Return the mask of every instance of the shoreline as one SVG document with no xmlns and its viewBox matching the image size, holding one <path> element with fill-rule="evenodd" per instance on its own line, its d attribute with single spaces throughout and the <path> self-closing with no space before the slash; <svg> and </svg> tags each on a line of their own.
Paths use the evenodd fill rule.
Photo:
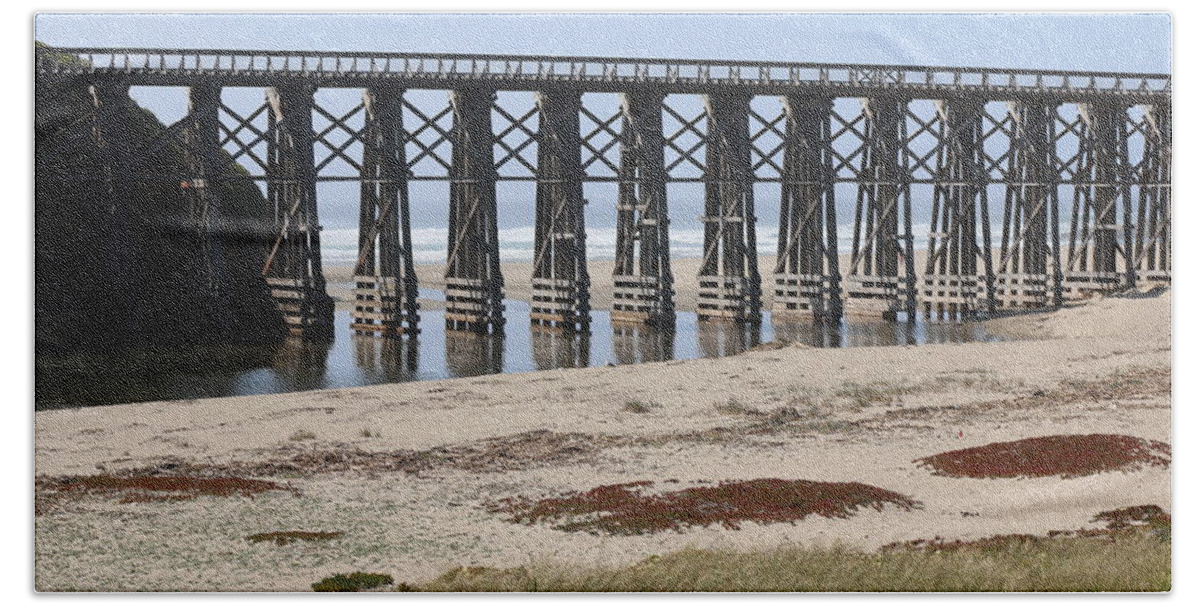
<svg viewBox="0 0 1200 608">
<path fill-rule="evenodd" d="M 671 266 L 674 277 L 675 301 L 677 311 L 695 312 L 699 285 L 697 277 L 702 260 L 698 258 L 672 258 Z M 610 310 L 612 305 L 614 260 L 588 260 L 588 272 L 591 285 L 590 302 L 591 310 Z M 513 262 L 500 262 L 501 273 L 505 280 L 504 298 L 527 302 L 531 302 L 533 264 L 525 261 Z M 341 265 L 327 265 L 323 268 L 327 284 L 327 290 L 340 310 L 353 309 L 353 297 L 350 287 L 354 267 Z M 776 255 L 759 255 L 759 269 L 762 285 L 763 310 L 770 311 L 774 297 L 773 278 Z M 419 287 L 440 290 L 445 289 L 444 263 L 415 264 Z M 445 307 L 440 301 L 420 298 L 422 309 L 437 310 Z M 918 268 L 925 264 L 925 250 L 917 250 L 914 262 Z M 839 269 L 849 268 L 850 254 L 840 254 Z"/>
<path fill-rule="evenodd" d="M 347 469 L 320 465 L 265 477 L 299 492 L 123 504 L 95 496 L 36 518 L 36 586 L 41 591 L 70 588 L 164 590 L 301 590 L 332 573 L 359 570 L 390 573 L 399 581 L 427 580 L 457 566 L 509 567 L 534 559 L 586 564 L 624 564 L 685 547 L 760 549 L 789 544 L 873 548 L 916 538 L 966 539 L 1084 527 L 1101 510 L 1153 503 L 1171 510 L 1171 470 L 1158 468 L 1081 477 L 966 481 L 929 474 L 912 462 L 936 452 L 1050 434 L 1117 433 L 1170 443 L 1171 296 L 1096 299 L 1082 306 L 1000 320 L 1037 340 L 827 349 L 780 345 L 723 358 L 546 371 L 282 394 L 119 405 L 35 412 L 35 472 L 39 476 L 114 474 L 145 467 L 255 467 L 312 453 L 322 464 L 361 459 Z M 640 480 L 690 484 L 756 478 L 864 482 L 913 497 L 925 505 L 913 512 L 864 510 L 846 519 L 807 518 L 793 525 L 743 525 L 739 531 L 711 527 L 633 537 L 596 536 L 509 523 L 484 509 L 484 502 L 520 495 L 534 497 Z M 275 530 L 345 531 L 337 541 L 278 547 L 248 543 L 245 537 Z M 379 465 L 401 454 L 440 454 L 413 474 Z M 768 412 L 798 411 L 799 418 L 765 432 L 753 430 Z M 129 563 L 153 564 L 131 574 Z"/>
<path fill-rule="evenodd" d="M 615 260 L 589 260 L 588 265 L 589 278 L 591 282 L 590 303 L 592 310 L 609 310 L 612 305 L 612 273 Z M 532 298 L 532 262 L 501 262 L 501 274 L 505 277 L 504 298 L 529 303 Z M 353 268 L 348 266 L 326 266 L 324 270 L 327 282 L 327 289 L 339 309 L 353 309 L 353 296 L 348 286 L 353 277 Z M 414 265 L 420 288 L 445 290 L 444 263 L 427 263 Z M 685 284 L 677 279 L 675 287 L 677 309 L 682 310 L 694 310 L 698 285 Z M 694 274 L 699 268 L 700 260 L 695 258 L 672 260 L 672 268 L 677 274 L 680 267 Z M 445 303 L 420 297 L 419 301 L 422 309 L 437 310 L 444 308 Z M 767 263 L 762 261 L 759 268 L 765 267 Z"/>
</svg>

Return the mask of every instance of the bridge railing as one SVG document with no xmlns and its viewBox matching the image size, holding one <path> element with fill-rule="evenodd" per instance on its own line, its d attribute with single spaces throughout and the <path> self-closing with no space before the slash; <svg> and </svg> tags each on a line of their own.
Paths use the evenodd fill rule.
<svg viewBox="0 0 1200 608">
<path fill-rule="evenodd" d="M 1093 72 L 848 64 L 837 64 L 534 56 L 263 51 L 37 47 L 35 60 L 38 74 L 166 74 L 192 76 L 301 76 L 313 78 L 391 77 L 448 81 L 458 80 L 553 81 L 623 83 L 770 85 L 818 84 L 826 86 L 1004 91 L 1107 93 L 1171 93 L 1170 75 L 1120 72 Z M 63 61 L 64 56 L 78 60 Z"/>
</svg>

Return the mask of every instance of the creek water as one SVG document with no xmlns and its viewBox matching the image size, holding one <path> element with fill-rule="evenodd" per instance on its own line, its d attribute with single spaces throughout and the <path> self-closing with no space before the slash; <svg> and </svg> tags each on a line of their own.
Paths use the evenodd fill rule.
<svg viewBox="0 0 1200 608">
<path fill-rule="evenodd" d="M 442 310 L 422 310 L 417 339 L 387 339 L 357 335 L 349 328 L 351 311 L 336 310 L 334 339 L 325 343 L 289 341 L 274 349 L 209 350 L 203 353 L 149 353 L 145 356 L 41 365 L 37 372 L 35 408 L 40 410 L 122 403 L 277 393 L 563 368 L 632 364 L 642 362 L 735 355 L 759 344 L 779 339 L 819 347 L 841 347 L 994 341 L 979 322 L 844 321 L 832 326 L 773 318 L 768 312 L 758 327 L 716 322 L 699 322 L 694 312 L 678 311 L 675 331 L 667 332 L 645 328 L 612 327 L 609 311 L 592 311 L 591 335 L 566 336 L 528 325 L 529 303 L 506 299 L 507 325 L 503 336 L 484 336 L 445 329 Z M 442 292 L 423 288 L 419 295 L 426 300 L 444 300 Z"/>
</svg>

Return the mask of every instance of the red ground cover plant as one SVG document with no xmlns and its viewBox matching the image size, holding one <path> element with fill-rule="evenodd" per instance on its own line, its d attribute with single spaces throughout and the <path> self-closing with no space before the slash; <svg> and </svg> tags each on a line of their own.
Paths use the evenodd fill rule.
<svg viewBox="0 0 1200 608">
<path fill-rule="evenodd" d="M 629 535 L 671 530 L 680 531 L 687 527 L 720 524 L 729 529 L 738 529 L 741 522 L 760 523 L 793 522 L 810 515 L 845 518 L 864 506 L 880 511 L 890 504 L 905 510 L 920 508 L 920 503 L 901 494 L 861 483 L 771 479 L 756 479 L 747 481 L 726 481 L 714 486 L 694 487 L 658 494 L 644 492 L 653 483 L 646 481 L 600 486 L 584 492 L 572 492 L 561 496 L 534 500 L 523 497 L 509 498 L 488 505 L 490 512 L 507 514 L 511 522 L 529 524 L 549 520 L 558 522 L 553 527 L 558 530 Z"/>
<path fill-rule="evenodd" d="M 1018 441 L 993 443 L 981 446 L 946 452 L 915 460 L 917 464 L 933 469 L 936 474 L 954 477 L 987 478 L 1043 477 L 1049 476 L 1078 477 L 1109 471 L 1134 471 L 1146 466 L 1166 467 L 1170 465 L 1171 447 L 1165 443 L 1123 435 L 1101 434 L 1083 435 L 1057 435 L 1023 439 Z"/>
</svg>

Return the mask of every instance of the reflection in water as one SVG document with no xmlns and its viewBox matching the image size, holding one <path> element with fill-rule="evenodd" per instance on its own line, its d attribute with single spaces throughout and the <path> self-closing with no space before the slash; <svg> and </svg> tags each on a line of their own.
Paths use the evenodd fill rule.
<svg viewBox="0 0 1200 608">
<path fill-rule="evenodd" d="M 289 391 L 313 390 L 328 387 L 327 370 L 327 361 L 334 341 L 311 341 L 287 340 L 276 352 L 272 365 L 278 380 Z"/>
<path fill-rule="evenodd" d="M 898 321 L 858 321 L 823 324 L 791 317 L 775 319 L 767 313 L 761 325 L 742 325 L 721 321 L 699 322 L 694 312 L 679 311 L 675 328 L 665 332 L 648 327 L 613 325 L 608 311 L 593 311 L 592 334 L 556 333 L 528 325 L 529 304 L 505 300 L 509 320 L 506 337 L 445 330 L 441 312 L 431 309 L 422 315 L 420 336 L 385 338 L 355 335 L 349 328 L 350 312 L 336 311 L 334 341 L 321 343 L 290 341 L 273 352 L 220 349 L 189 353 L 187 357 L 169 357 L 154 351 L 138 356 L 111 356 L 103 360 L 61 362 L 37 361 L 36 409 L 144 401 L 272 393 L 528 371 L 725 356 L 741 353 L 761 342 L 779 340 L 821 347 L 866 346 L 982 341 L 992 340 L 979 322 Z M 422 298 L 441 294 L 422 289 Z"/>
<path fill-rule="evenodd" d="M 618 325 L 612 326 L 612 348 L 617 364 L 629 364 L 670 360 L 675 358 L 675 346 L 676 332 L 671 330 L 660 330 L 648 326 L 624 325 Z"/>
<path fill-rule="evenodd" d="M 913 344 L 931 344 L 993 341 L 997 339 L 987 333 L 983 324 L 978 322 L 936 322 L 924 323 L 919 321 L 914 324 L 915 334 Z"/>
<path fill-rule="evenodd" d="M 591 335 L 579 332 L 559 330 L 554 328 L 541 326 L 531 326 L 531 345 L 534 364 L 538 370 L 544 370 L 562 368 L 577 368 L 590 366 Z"/>
<path fill-rule="evenodd" d="M 905 322 L 866 321 L 866 322 L 843 323 L 830 330 L 836 329 L 838 336 L 844 346 L 874 346 L 897 345 L 911 345 L 917 343 L 916 326 Z"/>
<path fill-rule="evenodd" d="M 751 323 L 739 323 L 721 320 L 707 320 L 697 323 L 697 335 L 700 357 L 712 358 L 739 354 L 762 343 L 762 325 Z"/>
<path fill-rule="evenodd" d="M 844 320 L 834 323 L 787 318 L 772 322 L 775 340 L 800 343 L 818 347 L 854 347 L 973 342 L 994 340 L 979 322 L 927 322 L 923 319 L 918 319 L 911 323 L 901 320 L 896 322 L 855 320 L 850 323 Z"/>
<path fill-rule="evenodd" d="M 379 338 L 368 336 L 357 335 L 353 337 L 356 365 L 373 383 L 388 383 L 412 381 L 418 378 L 419 361 L 417 340 L 403 337 L 389 337 Z"/>
<path fill-rule="evenodd" d="M 445 334 L 445 355 L 446 367 L 450 377 L 464 377 L 504 372 L 504 356 L 505 340 L 502 334 L 480 334 L 472 332 L 446 329 Z"/>
<path fill-rule="evenodd" d="M 243 370 L 255 368 L 271 369 L 275 354 L 269 350 L 240 347 L 225 348 L 203 347 L 192 351 L 147 349 L 143 352 L 127 351 L 61 359 L 37 358 L 35 362 L 35 409 L 99 405 L 139 401 L 174 400 L 242 394 L 238 376 Z"/>
<path fill-rule="evenodd" d="M 842 336 L 842 328 L 840 323 L 832 323 L 820 320 L 809 320 L 790 316 L 776 319 L 773 324 L 775 339 L 786 342 L 797 343 L 820 347 L 839 347 L 845 345 Z"/>
</svg>

